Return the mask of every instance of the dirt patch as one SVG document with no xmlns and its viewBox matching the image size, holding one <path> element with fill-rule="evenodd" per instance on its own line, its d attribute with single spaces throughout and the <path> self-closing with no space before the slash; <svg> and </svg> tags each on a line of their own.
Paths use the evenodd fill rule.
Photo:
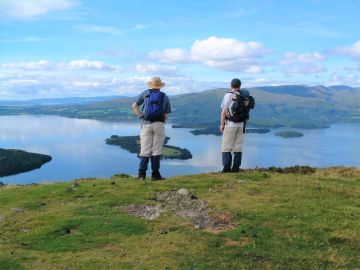
<svg viewBox="0 0 360 270">
<path fill-rule="evenodd" d="M 235 227 L 232 216 L 228 213 L 219 213 L 215 215 L 209 215 L 210 209 L 207 203 L 193 195 L 186 189 L 173 190 L 156 193 L 156 200 L 159 204 L 155 206 L 139 205 L 115 206 L 125 212 L 135 216 L 144 218 L 148 220 L 153 220 L 159 217 L 162 212 L 168 211 L 172 212 L 176 215 L 190 220 L 191 224 L 198 229 L 209 229 L 210 232 L 215 233 L 232 229 Z"/>
<path fill-rule="evenodd" d="M 159 205 L 154 206 L 140 205 L 128 205 L 126 206 L 119 206 L 115 207 L 118 208 L 127 213 L 131 214 L 135 216 L 144 218 L 148 220 L 153 220 L 159 217 L 162 212 L 164 212 L 163 208 Z"/>
<path fill-rule="evenodd" d="M 251 241 L 249 238 L 242 238 L 238 240 L 234 240 L 227 238 L 226 237 L 226 241 L 225 245 L 228 246 L 242 246 L 240 247 L 248 245 Z"/>
<path fill-rule="evenodd" d="M 209 209 L 208 204 L 204 201 L 196 197 L 189 192 L 186 192 L 185 189 L 181 189 L 177 191 L 172 190 L 157 194 L 157 201 L 161 203 L 162 207 L 165 209 L 173 212 L 177 215 L 186 218 L 190 219 L 192 224 L 197 228 L 201 228 L 201 229 L 215 226 L 215 220 L 209 216 Z"/>
<path fill-rule="evenodd" d="M 216 234 L 224 231 L 228 231 L 233 229 L 237 226 L 236 225 L 233 221 L 233 217 L 231 214 L 222 212 L 216 214 L 212 217 L 215 221 L 215 224 L 216 226 L 212 228 L 209 228 L 208 231 Z"/>
<path fill-rule="evenodd" d="M 316 168 L 308 166 L 298 166 L 298 165 L 296 166 L 280 168 L 282 167 L 270 167 L 266 169 L 261 169 L 263 168 L 257 169 L 257 170 L 269 172 L 273 172 L 283 174 L 303 174 L 308 175 L 313 174 L 316 172 Z"/>
</svg>

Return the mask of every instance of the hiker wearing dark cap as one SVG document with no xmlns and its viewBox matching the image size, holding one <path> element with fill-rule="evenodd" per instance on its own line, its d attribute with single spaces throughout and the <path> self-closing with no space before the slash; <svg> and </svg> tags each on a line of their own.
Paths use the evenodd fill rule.
<svg viewBox="0 0 360 270">
<path fill-rule="evenodd" d="M 242 149 L 245 130 L 245 125 L 246 121 L 249 117 L 249 110 L 254 107 L 254 99 L 249 94 L 248 90 L 240 90 L 241 86 L 241 81 L 235 77 L 231 82 L 231 91 L 225 94 L 221 106 L 221 123 L 220 130 L 223 134 L 222 139 L 222 155 L 223 171 L 224 173 L 231 172 L 239 172 L 242 159 Z"/>
<path fill-rule="evenodd" d="M 134 112 L 142 122 L 140 136 L 140 144 L 141 148 L 139 156 L 140 158 L 139 171 L 138 178 L 142 180 L 146 180 L 146 173 L 148 166 L 149 160 L 151 161 L 152 175 L 152 180 L 164 180 L 160 173 L 160 160 L 165 139 L 165 121 L 169 113 L 171 113 L 171 107 L 169 99 L 165 93 L 159 90 L 166 85 L 164 84 L 159 77 L 153 77 L 148 83 L 148 89 L 141 93 L 136 99 L 132 106 Z M 142 110 L 138 107 L 143 106 Z"/>
</svg>

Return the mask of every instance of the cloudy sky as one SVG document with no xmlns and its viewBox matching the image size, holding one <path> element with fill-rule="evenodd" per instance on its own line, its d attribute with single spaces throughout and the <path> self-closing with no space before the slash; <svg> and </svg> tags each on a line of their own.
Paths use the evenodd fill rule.
<svg viewBox="0 0 360 270">
<path fill-rule="evenodd" d="M 205 90 L 214 87 L 226 87 L 233 77 L 241 78 L 244 86 L 279 85 L 286 84 L 329 85 L 344 84 L 352 86 L 360 86 L 360 24 L 358 16 L 360 0 L 343 1 L 325 0 L 222 0 L 195 1 L 191 0 L 174 1 L 156 0 L 0 0 L 0 99 L 23 99 L 53 97 L 118 95 L 135 95 L 146 87 L 146 81 L 152 76 L 161 76 L 167 84 L 166 91 L 171 94 Z"/>
</svg>

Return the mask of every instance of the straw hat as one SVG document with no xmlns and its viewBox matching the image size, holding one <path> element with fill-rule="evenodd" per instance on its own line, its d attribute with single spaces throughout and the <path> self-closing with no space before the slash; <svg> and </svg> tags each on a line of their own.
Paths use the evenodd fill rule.
<svg viewBox="0 0 360 270">
<path fill-rule="evenodd" d="M 152 77 L 150 81 L 148 83 L 148 87 L 151 89 L 159 89 L 165 86 L 165 83 L 162 82 L 160 78 L 161 77 Z"/>
</svg>

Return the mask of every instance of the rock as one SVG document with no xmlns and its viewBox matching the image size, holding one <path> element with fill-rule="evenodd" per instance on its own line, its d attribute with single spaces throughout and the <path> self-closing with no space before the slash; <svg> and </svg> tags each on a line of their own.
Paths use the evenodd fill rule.
<svg viewBox="0 0 360 270">
<path fill-rule="evenodd" d="M 130 178 L 130 175 L 122 173 L 120 174 L 116 174 L 111 177 L 113 178 L 117 178 L 115 177 L 120 178 Z"/>
<path fill-rule="evenodd" d="M 189 190 L 184 188 L 182 188 L 178 190 L 177 193 L 178 194 L 184 196 L 189 196 L 190 194 Z"/>
<path fill-rule="evenodd" d="M 160 230 L 160 234 L 165 234 L 169 233 L 169 229 L 167 228 L 161 228 Z"/>
<path fill-rule="evenodd" d="M 69 187 L 70 188 L 66 188 L 64 191 L 67 193 L 71 193 L 75 191 L 73 188 Z"/>
<path fill-rule="evenodd" d="M 79 187 L 80 187 L 80 184 L 78 183 L 74 183 L 73 186 L 74 188 Z"/>
<path fill-rule="evenodd" d="M 120 206 L 116 207 L 119 208 L 123 211 L 138 217 L 141 217 L 148 220 L 154 220 L 158 218 L 163 211 L 164 211 L 160 205 L 153 206 L 141 205 L 128 205 L 126 206 Z"/>
<path fill-rule="evenodd" d="M 14 212 L 23 212 L 24 210 L 20 208 L 11 208 L 11 211 Z"/>
<path fill-rule="evenodd" d="M 0 187 L 5 186 L 5 185 L 1 180 L 0 183 Z"/>
</svg>

